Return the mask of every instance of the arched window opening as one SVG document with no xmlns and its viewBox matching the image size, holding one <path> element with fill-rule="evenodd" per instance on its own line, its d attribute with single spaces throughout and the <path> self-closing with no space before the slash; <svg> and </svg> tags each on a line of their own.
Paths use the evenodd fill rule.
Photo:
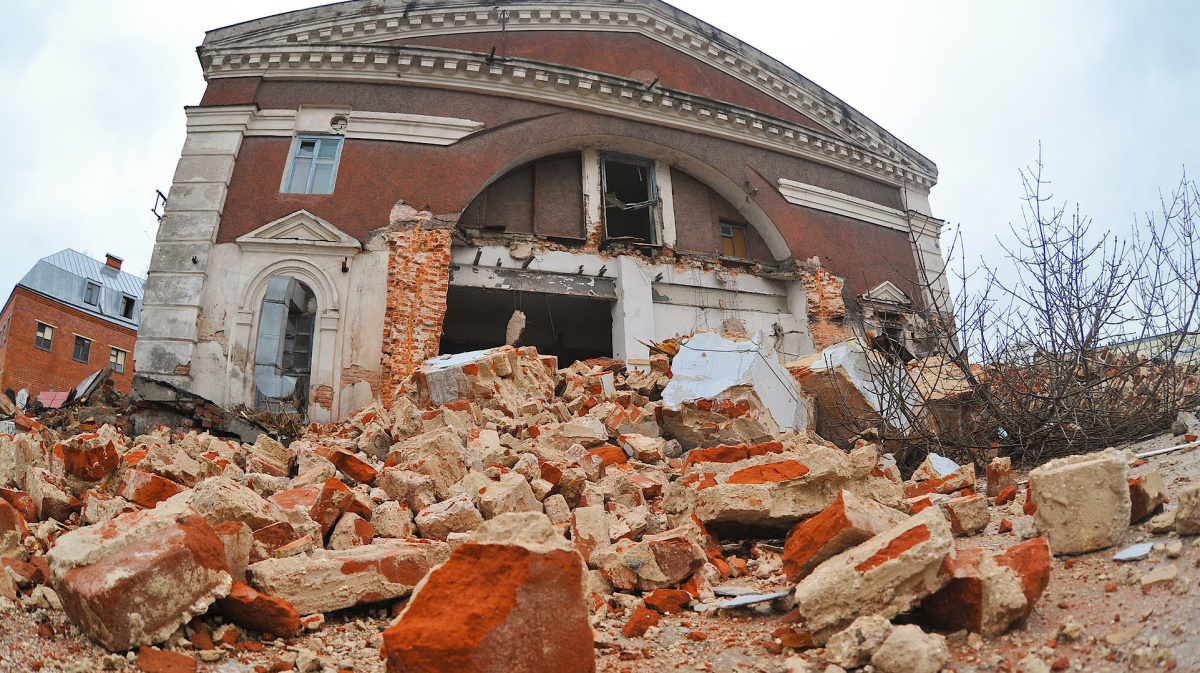
<svg viewBox="0 0 1200 673">
<path fill-rule="evenodd" d="M 315 320 L 317 309 L 315 295 L 305 284 L 290 276 L 274 276 L 269 279 L 262 306 L 255 352 L 255 407 L 259 410 L 297 415 L 306 420 Z"/>
</svg>

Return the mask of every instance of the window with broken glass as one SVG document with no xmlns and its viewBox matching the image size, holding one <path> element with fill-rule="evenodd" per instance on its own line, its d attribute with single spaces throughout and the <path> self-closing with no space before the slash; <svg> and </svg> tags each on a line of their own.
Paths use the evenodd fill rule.
<svg viewBox="0 0 1200 673">
<path fill-rule="evenodd" d="M 295 414 L 302 418 L 306 418 L 315 322 L 317 308 L 314 293 L 304 284 L 291 276 L 275 276 L 269 279 L 260 317 L 255 357 L 256 408 L 273 412 Z"/>
<path fill-rule="evenodd" d="M 133 318 L 134 311 L 136 302 L 135 298 L 125 295 L 121 299 L 120 311 L 123 318 L 129 319 Z"/>
<path fill-rule="evenodd" d="M 90 352 L 91 340 L 77 335 L 75 339 L 73 351 L 73 359 L 80 362 L 88 363 L 90 356 Z"/>
<path fill-rule="evenodd" d="M 342 136 L 300 136 L 297 140 L 284 190 L 288 193 L 321 194 L 329 194 L 333 192 L 342 141 Z"/>
<path fill-rule="evenodd" d="M 35 340 L 35 347 L 47 351 L 51 350 L 54 327 L 38 322 Z"/>
<path fill-rule="evenodd" d="M 110 366 L 116 374 L 123 374 L 125 370 L 127 351 L 122 350 L 114 347 L 110 347 Z"/>
<path fill-rule="evenodd" d="M 649 160 L 618 154 L 604 153 L 602 157 L 602 184 L 604 208 L 604 232 L 606 242 L 651 245 L 658 245 L 656 210 L 659 202 L 654 174 L 654 163 Z"/>
<path fill-rule="evenodd" d="M 84 300 L 86 304 L 95 306 L 99 303 L 100 287 L 97 283 L 88 282 L 85 287 Z"/>
</svg>

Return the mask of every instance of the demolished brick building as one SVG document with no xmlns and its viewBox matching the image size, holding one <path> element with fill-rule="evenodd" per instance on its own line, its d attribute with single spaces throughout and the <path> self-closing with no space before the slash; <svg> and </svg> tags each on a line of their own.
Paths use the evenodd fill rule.
<svg viewBox="0 0 1200 673">
<path fill-rule="evenodd" d="M 904 316 L 945 292 L 939 238 L 942 222 L 932 217 L 927 196 L 937 177 L 936 165 L 825 90 L 750 46 L 658 0 L 482 3 L 459 0 L 418 2 L 349 1 L 211 30 L 197 52 L 208 84 L 199 105 L 187 108 L 188 132 L 155 245 L 136 354 L 138 371 L 225 404 L 298 407 L 317 423 L 340 419 L 378 398 L 385 404 L 416 365 L 434 355 L 502 345 L 514 308 L 528 316 L 521 343 L 564 359 L 611 356 L 638 368 L 648 363 L 647 344 L 738 318 L 748 331 L 760 331 L 785 360 L 808 355 L 856 333 L 885 332 L 919 352 L 921 336 Z"/>
</svg>

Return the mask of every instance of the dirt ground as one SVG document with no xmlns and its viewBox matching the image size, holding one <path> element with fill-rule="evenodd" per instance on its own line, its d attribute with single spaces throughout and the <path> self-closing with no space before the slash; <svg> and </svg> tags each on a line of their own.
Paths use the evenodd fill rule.
<svg viewBox="0 0 1200 673">
<path fill-rule="evenodd" d="M 1200 559 L 1200 538 L 1184 538 L 1177 557 L 1168 557 L 1168 543 L 1180 539 L 1173 534 L 1151 535 L 1147 521 L 1128 528 L 1125 544 L 1148 541 L 1159 544 L 1146 560 L 1129 563 L 1113 562 L 1112 555 L 1124 546 L 1052 561 L 1050 584 L 1027 621 L 1004 636 L 983 638 L 963 632 L 946 634 L 952 655 L 946 669 L 959 673 L 1021 670 L 1021 658 L 1036 655 L 1055 670 L 1088 671 L 1164 670 L 1200 671 Z M 746 608 L 720 609 L 666 616 L 642 638 L 627 639 L 620 633 L 625 617 L 619 610 L 597 624 L 597 671 L 619 673 L 658 673 L 663 670 L 786 672 L 799 654 L 818 672 L 826 668 L 818 648 L 798 653 L 777 643 L 771 633 L 785 625 L 786 616 L 766 602 Z M 218 673 L 261 673 L 291 669 L 383 671 L 379 656 L 380 634 L 390 620 L 384 608 L 344 610 L 326 615 L 326 625 L 292 640 L 261 641 L 239 630 L 236 644 L 176 642 L 177 649 L 195 655 L 199 671 Z M 58 609 L 0 601 L 0 671 L 54 671 L 135 670 L 136 653 L 110 654 L 81 634 Z M 1200 450 L 1190 450 L 1154 457 L 1130 470 L 1133 477 L 1158 468 L 1165 479 L 1168 499 L 1200 474 Z M 790 589 L 768 551 L 760 562 L 751 564 L 751 575 L 718 585 L 719 590 L 770 592 Z M 993 509 L 992 523 L 983 534 L 955 540 L 959 548 L 983 547 L 999 551 L 1022 540 L 1017 533 L 996 533 L 1001 516 L 1015 518 L 1007 506 Z M 1178 569 L 1175 581 L 1143 588 L 1139 580 L 1152 569 L 1169 564 Z M 1056 638 L 1060 625 L 1068 616 L 1080 623 L 1086 636 L 1073 642 Z M 1127 448 L 1140 452 L 1178 444 L 1178 438 L 1166 435 Z M 219 634 L 220 622 L 206 618 L 206 628 Z M 922 623 L 919 612 L 894 620 Z"/>
</svg>

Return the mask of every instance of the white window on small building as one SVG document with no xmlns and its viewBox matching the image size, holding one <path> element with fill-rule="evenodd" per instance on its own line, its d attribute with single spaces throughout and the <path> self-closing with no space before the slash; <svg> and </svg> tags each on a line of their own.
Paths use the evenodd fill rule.
<svg viewBox="0 0 1200 673">
<path fill-rule="evenodd" d="M 47 351 L 51 350 L 54 328 L 51 326 L 38 321 L 35 342 L 35 347 Z"/>
<path fill-rule="evenodd" d="M 133 318 L 136 302 L 135 298 L 124 294 L 121 301 L 120 311 L 122 318 L 131 319 Z"/>
<path fill-rule="evenodd" d="M 100 300 L 100 287 L 98 284 L 91 282 L 87 282 L 84 294 L 84 303 L 90 305 L 95 306 L 99 304 Z"/>
<path fill-rule="evenodd" d="M 342 136 L 300 136 L 296 141 L 294 154 L 291 159 L 284 191 L 288 193 L 319 194 L 329 194 L 333 192 L 342 141 Z"/>
<path fill-rule="evenodd" d="M 654 163 L 650 160 L 618 154 L 604 153 L 602 157 L 602 184 L 604 208 L 604 233 L 606 242 L 654 245 L 659 244 L 657 215 L 658 196 L 654 173 Z"/>
<path fill-rule="evenodd" d="M 125 373 L 127 351 L 113 347 L 110 347 L 110 366 L 114 372 L 114 373 L 121 374 Z"/>
<path fill-rule="evenodd" d="M 73 359 L 77 361 L 85 363 L 89 361 L 90 355 L 91 340 L 81 336 L 76 335 L 73 351 Z"/>
</svg>

